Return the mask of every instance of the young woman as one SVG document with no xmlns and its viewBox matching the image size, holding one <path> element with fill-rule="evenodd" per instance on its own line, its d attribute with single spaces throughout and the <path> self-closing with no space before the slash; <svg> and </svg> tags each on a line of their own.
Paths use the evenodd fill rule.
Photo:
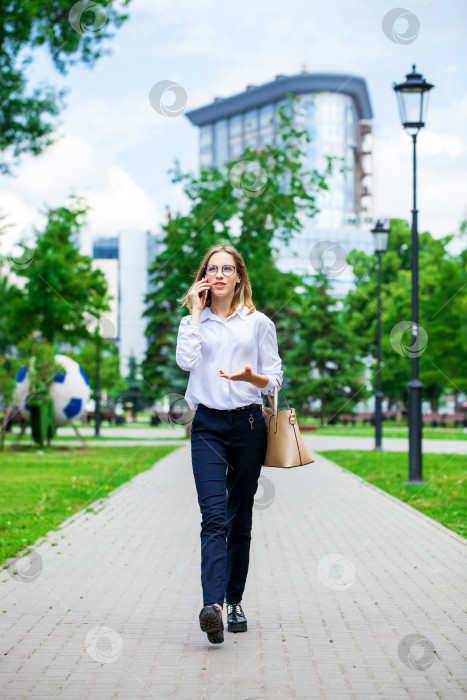
<svg viewBox="0 0 467 700">
<path fill-rule="evenodd" d="M 195 279 L 186 296 L 180 300 L 192 313 L 181 319 L 177 337 L 176 362 L 182 369 L 190 372 L 185 398 L 191 409 L 196 410 L 192 423 L 191 440 L 192 465 L 201 515 L 201 582 L 203 593 L 203 607 L 199 615 L 200 626 L 212 644 L 224 642 L 222 613 L 224 600 L 227 606 L 228 631 L 242 632 L 247 630 L 247 622 L 241 603 L 248 571 L 254 497 L 267 446 L 267 428 L 262 412 L 262 394 L 272 394 L 277 380 L 282 384 L 282 372 L 274 323 L 253 305 L 251 288 L 246 267 L 241 255 L 234 246 L 221 243 L 210 248 L 202 260 Z"/>
</svg>

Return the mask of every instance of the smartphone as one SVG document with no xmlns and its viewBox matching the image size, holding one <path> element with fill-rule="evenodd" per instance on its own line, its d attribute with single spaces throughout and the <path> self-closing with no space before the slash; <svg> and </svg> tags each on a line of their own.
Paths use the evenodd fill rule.
<svg viewBox="0 0 467 700">
<path fill-rule="evenodd" d="M 205 299 L 203 305 L 203 309 L 205 308 L 207 299 L 208 298 L 208 294 L 210 294 L 210 289 L 207 289 L 205 292 Z M 201 297 L 204 292 L 202 292 L 201 294 L 200 292 L 200 297 Z M 203 280 L 207 279 L 205 278 L 207 277 L 203 277 Z"/>
</svg>

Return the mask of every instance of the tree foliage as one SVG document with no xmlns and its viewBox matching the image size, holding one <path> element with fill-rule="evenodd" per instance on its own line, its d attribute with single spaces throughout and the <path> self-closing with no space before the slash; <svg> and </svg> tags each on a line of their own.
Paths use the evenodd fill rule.
<svg viewBox="0 0 467 700">
<path fill-rule="evenodd" d="M 460 256 L 451 255 L 446 248 L 455 235 L 451 234 L 440 239 L 434 239 L 429 232 L 419 233 L 419 324 L 427 336 L 426 348 L 420 345 L 419 376 L 424 385 L 423 398 L 431 402 L 433 411 L 437 409 L 440 397 L 447 388 L 455 395 L 467 391 L 467 258 L 465 250 Z M 393 401 L 408 403 L 407 384 L 411 377 L 411 354 L 391 341 L 391 333 L 399 323 L 411 321 L 411 229 L 406 221 L 394 219 L 390 223 L 388 248 L 382 259 L 382 393 Z M 349 328 L 358 340 L 362 356 L 376 357 L 377 339 L 377 257 L 353 250 L 347 257 L 357 279 L 355 289 L 350 290 L 345 301 L 345 317 Z M 373 364 L 373 388 L 376 383 L 376 364 Z"/>
<path fill-rule="evenodd" d="M 320 425 L 335 422 L 339 413 L 351 413 L 357 403 L 366 399 L 369 393 L 365 385 L 364 375 L 365 365 L 359 357 L 359 344 L 356 335 L 351 332 L 335 299 L 330 293 L 330 284 L 327 276 L 321 272 L 313 276 L 314 284 L 305 284 L 301 299 L 300 327 L 293 339 L 293 348 L 288 354 L 288 377 L 296 403 L 300 410 L 306 410 L 311 399 L 319 402 Z"/>
<path fill-rule="evenodd" d="M 100 350 L 99 375 L 100 389 L 108 394 L 114 401 L 118 391 L 124 389 L 125 385 L 120 375 L 119 356 L 118 348 L 113 340 L 103 338 L 99 338 Z M 92 339 L 82 343 L 77 352 L 68 352 L 67 354 L 77 361 L 83 369 L 88 377 L 92 389 L 94 389 L 96 377 L 96 341 Z"/>
<path fill-rule="evenodd" d="M 64 75 L 70 66 L 77 63 L 93 66 L 100 56 L 109 51 L 103 49 L 103 41 L 112 36 L 111 27 L 118 28 L 129 16 L 116 9 L 116 0 L 99 0 L 98 4 L 83 0 L 74 4 L 66 0 L 51 0 L 47 3 L 34 0 L 4 0 L 0 5 L 0 68 L 1 72 L 0 91 L 0 153 L 4 155 L 0 160 L 0 173 L 11 174 L 11 159 L 17 160 L 20 155 L 28 152 L 36 155 L 53 142 L 54 119 L 63 107 L 64 90 L 58 91 L 47 83 L 31 88 L 28 67 L 36 50 L 42 46 L 49 52 L 55 68 Z M 129 4 L 130 0 L 121 0 L 119 6 L 123 8 Z"/>
<path fill-rule="evenodd" d="M 47 210 L 47 222 L 43 232 L 37 231 L 36 246 L 27 254 L 27 262 L 9 259 L 15 274 L 26 281 L 22 290 L 5 288 L 5 292 L 10 298 L 9 328 L 11 344 L 20 338 L 36 334 L 50 342 L 67 342 L 72 344 L 90 337 L 89 325 L 92 318 L 99 318 L 102 312 L 110 309 L 107 298 L 107 285 L 104 275 L 100 270 L 92 269 L 92 259 L 79 253 L 78 244 L 80 230 L 84 223 L 87 208 L 77 200 L 69 206 Z"/>
<path fill-rule="evenodd" d="M 238 160 L 231 161 L 222 169 L 202 170 L 199 176 L 182 174 L 177 163 L 173 171 L 173 182 L 182 182 L 189 202 L 189 213 L 168 213 L 168 220 L 164 227 L 163 250 L 157 255 L 150 268 L 153 289 L 146 297 L 148 349 L 143 365 L 147 397 L 160 399 L 166 394 L 176 392 L 184 395 L 188 376 L 176 365 L 174 350 L 180 318 L 189 311 L 180 309 L 176 301 L 191 285 L 200 258 L 211 245 L 222 240 L 233 243 L 241 253 L 247 266 L 255 306 L 274 321 L 286 378 L 288 378 L 288 353 L 294 348 L 295 336 L 301 326 L 302 301 L 296 287 L 301 284 L 301 277 L 293 272 L 282 273 L 276 265 L 273 248 L 275 235 L 288 246 L 292 236 L 302 231 L 305 217 L 313 217 L 318 211 L 316 200 L 319 191 L 328 189 L 326 179 L 333 171 L 335 158 L 328 156 L 325 171 L 307 170 L 305 166 L 306 145 L 310 140 L 307 130 L 298 125 L 299 98 L 289 94 L 289 101 L 278 109 L 279 126 L 275 142 L 257 150 L 246 148 Z"/>
</svg>

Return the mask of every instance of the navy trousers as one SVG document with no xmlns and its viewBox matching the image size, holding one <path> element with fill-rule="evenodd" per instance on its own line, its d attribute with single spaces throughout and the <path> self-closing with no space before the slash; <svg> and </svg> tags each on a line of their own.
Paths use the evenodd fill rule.
<svg viewBox="0 0 467 700">
<path fill-rule="evenodd" d="M 236 603 L 241 601 L 248 573 L 254 497 L 257 490 L 259 477 L 266 453 L 267 443 L 267 428 L 260 403 L 243 410 L 217 410 L 199 404 L 192 422 L 191 435 L 192 464 L 201 515 L 201 582 L 203 594 L 203 604 L 231 602 Z M 251 429 L 250 415 L 253 419 L 253 429 Z"/>
</svg>

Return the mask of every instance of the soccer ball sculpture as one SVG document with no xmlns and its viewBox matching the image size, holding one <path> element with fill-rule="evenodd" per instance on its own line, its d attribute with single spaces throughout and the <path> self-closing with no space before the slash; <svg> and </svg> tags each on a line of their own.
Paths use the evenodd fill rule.
<svg viewBox="0 0 467 700">
<path fill-rule="evenodd" d="M 85 372 L 76 361 L 62 354 L 56 354 L 55 360 L 63 369 L 56 371 L 54 379 L 48 387 L 54 404 L 55 422 L 57 426 L 63 426 L 71 420 L 79 417 L 84 413 L 86 404 L 89 400 L 91 392 L 89 381 Z M 29 397 L 29 389 L 28 368 L 24 366 L 18 370 L 16 378 L 16 387 L 14 401 L 19 407 L 21 415 L 30 423 L 30 413 L 28 401 Z"/>
</svg>

